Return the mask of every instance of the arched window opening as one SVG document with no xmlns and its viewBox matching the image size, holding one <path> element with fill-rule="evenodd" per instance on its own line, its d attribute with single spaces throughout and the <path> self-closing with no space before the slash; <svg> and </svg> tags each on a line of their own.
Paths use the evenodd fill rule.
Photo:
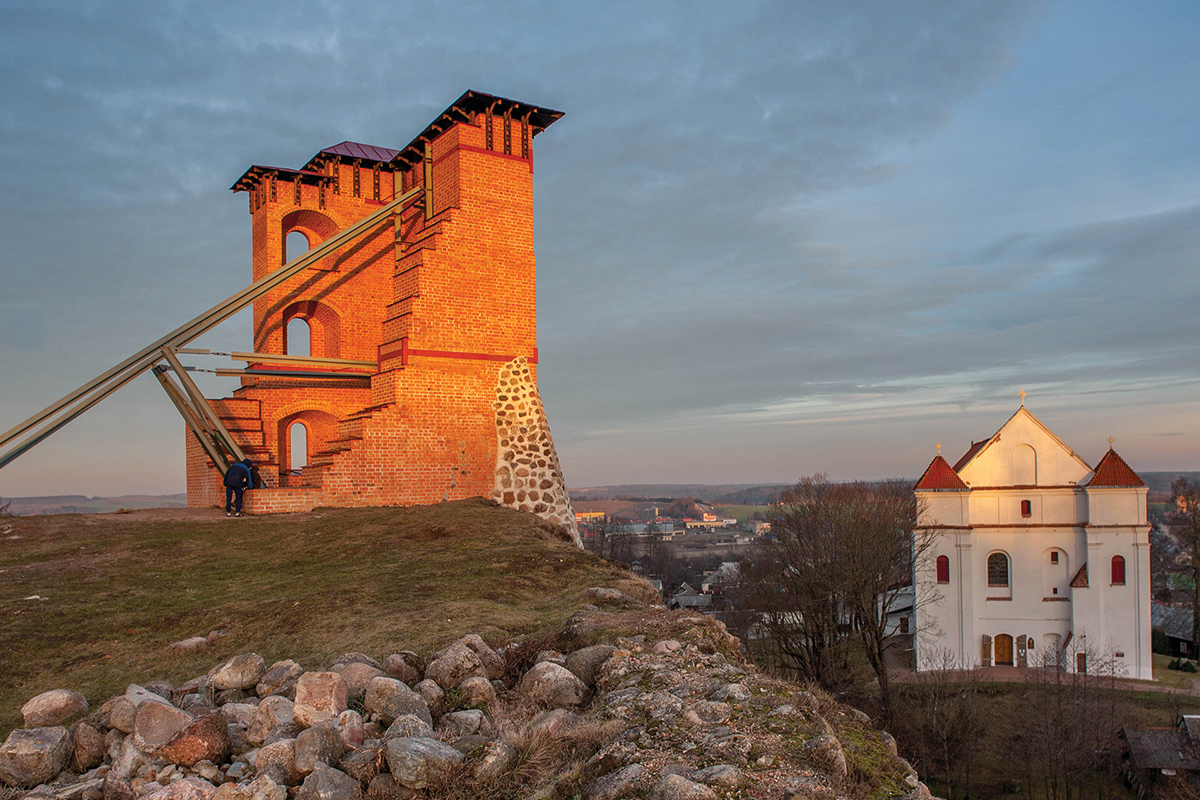
<svg viewBox="0 0 1200 800">
<path fill-rule="evenodd" d="M 1017 486 L 1032 486 L 1037 484 L 1036 450 L 1028 445 L 1020 445 L 1013 451 L 1013 484 Z"/>
<path fill-rule="evenodd" d="M 289 428 L 289 450 L 290 470 L 294 473 L 299 473 L 308 463 L 308 432 L 306 426 L 300 422 L 295 422 Z"/>
<path fill-rule="evenodd" d="M 948 556 L 942 555 L 937 557 L 936 562 L 936 570 L 937 582 L 940 584 L 948 584 L 950 581 L 950 565 Z"/>
<path fill-rule="evenodd" d="M 1125 572 L 1125 559 L 1121 556 L 1114 556 L 1111 560 L 1111 583 L 1114 585 L 1125 585 L 1126 581 Z"/>
<path fill-rule="evenodd" d="M 300 231 L 291 231 L 287 236 L 285 242 L 285 264 L 293 260 L 302 255 L 310 249 L 310 244 L 308 239 L 304 233 Z"/>
<path fill-rule="evenodd" d="M 1009 566 L 1008 557 L 1003 553 L 994 553 L 989 556 L 987 561 L 988 581 L 988 587 L 1009 587 Z"/>
<path fill-rule="evenodd" d="M 1030 500 L 1021 500 L 1020 505 L 1021 517 L 1028 518 L 1032 516 L 1032 505 Z"/>
<path fill-rule="evenodd" d="M 290 355 L 307 357 L 311 355 L 311 329 L 306 319 L 295 317 L 288 321 L 285 333 L 284 350 L 286 355 Z"/>
</svg>

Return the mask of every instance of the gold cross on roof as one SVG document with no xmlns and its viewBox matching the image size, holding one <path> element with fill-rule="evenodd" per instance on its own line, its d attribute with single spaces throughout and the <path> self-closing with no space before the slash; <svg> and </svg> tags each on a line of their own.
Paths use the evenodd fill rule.
<svg viewBox="0 0 1200 800">
<path fill-rule="evenodd" d="M 1107 438 L 1107 441 L 1111 450 L 1114 442 L 1114 438 L 1110 436 L 1110 437 Z"/>
<path fill-rule="evenodd" d="M 1024 406 L 1024 402 L 1027 395 L 1026 391 L 1023 388 L 1017 393 L 1021 400 L 1021 405 Z"/>
<path fill-rule="evenodd" d="M 938 443 L 935 445 L 937 449 L 937 453 L 940 457 L 941 453 L 941 445 L 942 444 Z"/>
</svg>

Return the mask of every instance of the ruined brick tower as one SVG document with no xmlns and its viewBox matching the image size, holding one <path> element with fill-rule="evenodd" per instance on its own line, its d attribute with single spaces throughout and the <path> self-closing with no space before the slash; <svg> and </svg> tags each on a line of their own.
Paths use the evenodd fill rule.
<svg viewBox="0 0 1200 800">
<path fill-rule="evenodd" d="M 391 212 L 319 261 L 254 301 L 254 353 L 238 354 L 249 364 L 233 397 L 208 401 L 237 443 L 258 466 L 266 487 L 245 495 L 249 513 L 308 510 L 315 507 L 419 504 L 481 495 L 561 524 L 579 536 L 537 389 L 536 291 L 532 202 L 532 140 L 562 113 L 468 91 L 402 150 L 346 142 L 320 151 L 301 169 L 252 166 L 231 189 L 248 193 L 253 235 L 253 277 L 256 282 L 285 265 L 288 233 L 301 232 L 312 249 L 401 198 Z M 188 505 L 207 506 L 224 502 L 219 472 L 195 438 L 188 436 Z M 289 354 L 288 325 L 298 318 L 308 325 L 309 353 Z M 293 426 L 304 426 L 307 454 L 290 453 Z"/>
</svg>

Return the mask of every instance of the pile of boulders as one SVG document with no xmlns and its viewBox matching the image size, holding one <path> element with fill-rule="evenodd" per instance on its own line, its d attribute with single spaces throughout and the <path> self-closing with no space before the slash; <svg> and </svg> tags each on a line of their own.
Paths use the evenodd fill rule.
<svg viewBox="0 0 1200 800">
<path fill-rule="evenodd" d="M 257 653 L 238 654 L 178 687 L 159 681 L 133 686 L 92 711 L 83 695 L 59 688 L 34 697 L 21 708 L 26 727 L 12 731 L 0 748 L 0 783 L 32 790 L 24 796 L 62 800 L 362 800 L 394 800 L 433 795 L 449 784 L 489 787 L 510 780 L 530 745 L 590 733 L 589 746 L 573 763 L 561 762 L 564 773 L 534 778 L 543 794 L 611 800 L 643 792 L 664 800 L 698 800 L 737 795 L 746 788 L 770 789 L 768 796 L 833 796 L 849 769 L 837 731 L 846 722 L 871 730 L 861 719 L 829 720 L 807 693 L 788 692 L 736 658 L 736 640 L 710 619 L 642 607 L 636 619 L 653 631 L 563 651 L 494 650 L 479 635 L 467 635 L 426 659 L 409 650 L 379 660 L 349 652 L 322 671 L 307 671 L 290 659 L 268 665 Z M 589 604 L 572 618 L 559 641 L 583 644 L 619 614 Z M 638 605 L 629 596 L 611 597 L 593 589 L 592 599 L 611 607 Z M 905 765 L 896 767 L 916 796 L 924 789 Z M 675 637 L 659 636 L 665 627 L 679 630 Z"/>
</svg>

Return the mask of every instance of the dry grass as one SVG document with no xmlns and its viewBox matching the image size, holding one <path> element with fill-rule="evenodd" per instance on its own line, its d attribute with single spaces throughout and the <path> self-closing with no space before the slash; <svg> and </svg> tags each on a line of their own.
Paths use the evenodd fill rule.
<svg viewBox="0 0 1200 800">
<path fill-rule="evenodd" d="M 404 509 L 321 509 L 307 514 L 231 519 L 209 512 L 135 512 L 130 514 L 9 518 L 14 528 L 0 553 L 0 705 L 0 731 L 19 725 L 19 705 L 38 692 L 59 687 L 82 691 L 95 706 L 130 683 L 163 678 L 176 683 L 201 673 L 228 655 L 253 650 L 269 661 L 292 657 L 309 669 L 322 667 L 344 651 L 358 650 L 381 658 L 402 648 L 428 653 L 471 631 L 495 642 L 523 636 L 544 636 L 560 629 L 566 618 L 584 602 L 586 587 L 600 585 L 636 592 L 640 583 L 621 565 L 597 558 L 565 542 L 557 529 L 541 520 L 479 499 Z M 169 643 L 218 629 L 231 633 L 208 651 L 182 656 L 169 653 Z"/>
</svg>

